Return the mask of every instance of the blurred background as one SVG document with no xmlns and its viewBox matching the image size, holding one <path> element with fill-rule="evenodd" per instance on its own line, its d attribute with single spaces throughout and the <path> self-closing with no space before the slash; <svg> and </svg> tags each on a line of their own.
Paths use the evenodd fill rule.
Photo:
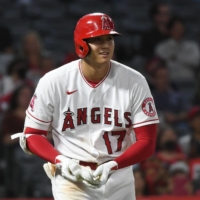
<svg viewBox="0 0 200 200">
<path fill-rule="evenodd" d="M 84 15 L 93 12 L 102 12 L 108 14 L 114 20 L 116 30 L 121 33 L 123 37 L 117 37 L 115 41 L 116 45 L 114 59 L 142 73 L 146 78 L 154 98 L 160 121 L 157 137 L 157 144 L 155 154 L 145 161 L 133 166 L 133 173 L 135 177 L 136 193 L 138 199 L 143 198 L 158 197 L 163 198 L 167 195 L 190 199 L 193 195 L 200 200 L 200 14 L 200 0 L 168 0 L 164 1 L 144 0 L 46 0 L 0 0 L 0 138 L 0 198 L 52 198 L 51 185 L 42 168 L 44 161 L 37 157 L 26 154 L 20 148 L 17 140 L 11 140 L 10 135 L 22 131 L 25 117 L 25 111 L 29 103 L 39 79 L 46 73 L 78 58 L 75 53 L 73 38 L 73 32 L 78 19 Z M 51 142 L 51 133 L 48 138 Z"/>
</svg>

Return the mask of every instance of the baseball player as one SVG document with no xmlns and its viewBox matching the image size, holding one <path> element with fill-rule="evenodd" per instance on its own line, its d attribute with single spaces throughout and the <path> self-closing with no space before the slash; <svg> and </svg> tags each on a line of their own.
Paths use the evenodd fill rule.
<svg viewBox="0 0 200 200">
<path fill-rule="evenodd" d="M 25 152 L 34 154 L 48 161 L 44 166 L 44 168 L 52 183 L 52 189 L 55 200 L 100 200 L 104 199 L 115 200 L 135 200 L 134 182 L 134 178 L 132 174 L 132 165 L 141 161 L 152 155 L 154 151 L 156 140 L 156 133 L 157 123 L 159 122 L 154 102 L 145 78 L 138 72 L 116 61 L 112 60 L 114 49 L 114 36 L 121 36 L 115 30 L 113 21 L 108 15 L 101 13 L 93 13 L 84 16 L 79 20 L 75 28 L 74 34 L 75 50 L 80 59 L 69 63 L 48 73 L 40 79 L 34 95 L 26 112 L 25 128 L 22 134 L 20 134 L 20 145 Z M 47 133 L 51 127 L 54 142 L 54 146 L 46 139 Z"/>
</svg>

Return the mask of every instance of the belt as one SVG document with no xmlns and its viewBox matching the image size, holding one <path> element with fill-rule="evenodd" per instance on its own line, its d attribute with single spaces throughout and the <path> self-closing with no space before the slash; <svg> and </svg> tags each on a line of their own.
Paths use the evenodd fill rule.
<svg viewBox="0 0 200 200">
<path fill-rule="evenodd" d="M 98 166 L 98 164 L 97 163 L 89 162 L 79 161 L 79 164 L 86 167 L 87 166 L 89 166 L 92 170 L 96 170 Z"/>
<path fill-rule="evenodd" d="M 89 162 L 79 161 L 79 164 L 86 167 L 87 166 L 88 166 L 92 169 L 90 170 L 96 170 L 99 165 L 97 163 Z M 116 167 L 114 167 L 110 170 L 117 170 L 118 169 L 117 165 Z M 109 162 L 108 160 L 107 162 Z M 103 164 L 103 163 L 102 162 L 102 164 Z"/>
</svg>

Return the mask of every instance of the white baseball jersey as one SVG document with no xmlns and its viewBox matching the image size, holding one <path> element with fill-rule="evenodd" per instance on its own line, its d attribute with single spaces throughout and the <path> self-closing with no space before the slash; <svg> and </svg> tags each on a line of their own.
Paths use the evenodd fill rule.
<svg viewBox="0 0 200 200">
<path fill-rule="evenodd" d="M 80 60 L 76 60 L 50 72 L 40 79 L 34 95 L 32 99 L 29 107 L 26 112 L 27 116 L 25 123 L 25 127 L 39 128 L 42 124 L 43 130 L 48 130 L 51 125 L 55 148 L 62 154 L 68 157 L 88 162 L 94 162 L 101 163 L 115 158 L 122 154 L 133 142 L 130 136 L 134 136 L 133 128 L 155 123 L 159 122 L 154 102 L 147 83 L 144 77 L 138 72 L 118 62 L 111 60 L 108 72 L 104 79 L 94 87 L 85 79 L 81 70 Z"/>
</svg>

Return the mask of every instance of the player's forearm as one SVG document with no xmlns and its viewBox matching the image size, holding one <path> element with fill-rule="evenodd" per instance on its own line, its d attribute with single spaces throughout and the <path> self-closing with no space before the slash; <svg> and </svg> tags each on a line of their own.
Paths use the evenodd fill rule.
<svg viewBox="0 0 200 200">
<path fill-rule="evenodd" d="M 46 138 L 41 135 L 37 135 L 35 134 L 30 136 L 29 136 L 26 141 L 27 142 L 27 146 L 29 150 L 29 151 L 38 156 L 52 163 L 55 163 L 55 158 L 60 154 Z"/>
<path fill-rule="evenodd" d="M 146 159 L 152 155 L 154 151 L 154 144 L 153 146 L 152 141 L 145 140 L 143 141 L 139 141 L 137 142 L 128 149 L 122 155 L 115 159 L 115 160 L 118 164 L 118 169 L 133 165 L 134 164 L 138 163 Z"/>
<path fill-rule="evenodd" d="M 146 159 L 151 156 L 154 152 L 155 151 L 156 137 L 156 133 L 157 125 L 155 124 L 151 125 L 149 125 L 142 127 L 141 127 L 134 129 L 134 130 L 136 134 L 137 141 L 128 149 L 120 156 L 114 160 L 118 163 L 118 169 L 133 165 L 134 164 L 138 163 Z"/>
</svg>

